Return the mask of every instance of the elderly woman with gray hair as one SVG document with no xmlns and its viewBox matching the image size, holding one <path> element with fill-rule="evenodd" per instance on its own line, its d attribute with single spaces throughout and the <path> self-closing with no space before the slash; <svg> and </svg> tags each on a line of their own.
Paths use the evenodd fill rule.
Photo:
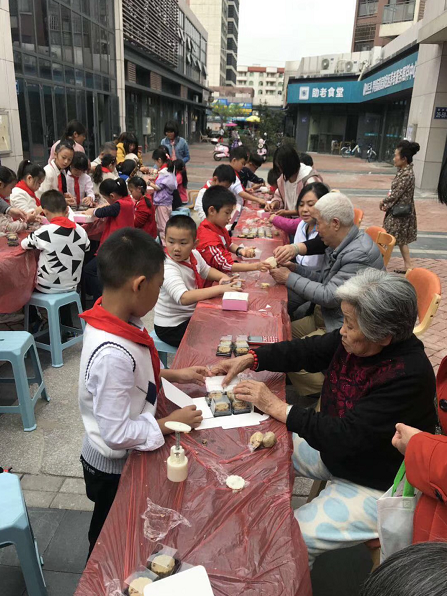
<svg viewBox="0 0 447 596">
<path fill-rule="evenodd" d="M 271 393 L 265 384 L 250 379 L 241 382 L 235 389 L 237 398 L 253 402 L 259 409 L 287 425 L 287 429 L 293 433 L 293 465 L 300 476 L 329 481 L 318 497 L 294 512 L 307 546 L 311 566 L 316 557 L 325 551 L 349 546 L 377 538 L 377 500 L 391 485 L 403 458 L 391 443 L 396 423 L 401 422 L 428 432 L 434 432 L 436 418 L 434 409 L 435 377 L 421 341 L 414 336 L 413 330 L 417 317 L 417 300 L 415 290 L 407 279 L 368 267 L 347 281 L 337 291 L 343 314 L 343 327 L 326 334 L 259 347 L 247 355 L 220 363 L 213 370 L 213 374 L 226 374 L 225 383 L 244 370 L 286 372 L 302 369 L 312 372 L 323 371 L 325 375 L 319 412 L 296 405 L 290 406 Z"/>
</svg>

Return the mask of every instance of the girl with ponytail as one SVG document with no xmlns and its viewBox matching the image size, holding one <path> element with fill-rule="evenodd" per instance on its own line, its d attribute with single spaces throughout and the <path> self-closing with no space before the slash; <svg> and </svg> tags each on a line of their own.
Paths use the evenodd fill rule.
<svg viewBox="0 0 447 596">
<path fill-rule="evenodd" d="M 1 227 L 1 231 L 19 231 L 22 229 L 26 228 L 27 215 L 26 212 L 19 208 L 14 207 L 10 205 L 8 199 L 17 181 L 16 174 L 9 168 L 0 165 L 0 221 L 3 220 Z M 23 225 L 17 226 L 21 229 L 11 229 L 8 224 L 12 222 L 10 218 L 18 219 Z M 1 216 L 10 216 L 5 218 Z"/>
<path fill-rule="evenodd" d="M 45 171 L 43 167 L 28 160 L 23 160 L 20 164 L 16 174 L 19 181 L 13 189 L 11 195 L 10 200 L 11 206 L 25 211 L 28 215 L 28 222 L 36 221 L 42 212 L 40 201 L 36 194 L 45 178 Z"/>
<path fill-rule="evenodd" d="M 74 146 L 72 141 L 65 140 L 58 143 L 55 150 L 55 156 L 50 163 L 46 165 L 44 169 L 45 173 L 45 178 L 39 189 L 36 193 L 36 197 L 40 199 L 43 193 L 48 190 L 59 190 L 64 196 L 68 205 L 76 206 L 76 198 L 70 195 L 67 191 L 66 169 L 71 165 L 74 154 Z"/>
</svg>

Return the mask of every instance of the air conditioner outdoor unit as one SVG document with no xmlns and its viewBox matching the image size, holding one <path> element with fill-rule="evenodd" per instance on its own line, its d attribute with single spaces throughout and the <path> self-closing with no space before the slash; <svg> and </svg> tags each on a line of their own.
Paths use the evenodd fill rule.
<svg viewBox="0 0 447 596">
<path fill-rule="evenodd" d="M 327 58 L 322 58 L 320 64 L 320 72 L 326 74 L 333 73 L 334 71 L 334 58 L 326 57 Z M 312 68 L 311 71 L 312 73 Z"/>
<path fill-rule="evenodd" d="M 340 60 L 337 62 L 336 71 L 337 73 L 341 73 L 345 72 L 345 66 L 347 61 L 345 60 Z"/>
<path fill-rule="evenodd" d="M 328 58 L 324 58 L 321 62 L 321 70 L 328 70 L 330 66 L 330 61 Z"/>
<path fill-rule="evenodd" d="M 346 61 L 345 66 L 345 71 L 348 72 L 353 72 L 354 68 L 354 63 L 351 61 Z"/>
</svg>

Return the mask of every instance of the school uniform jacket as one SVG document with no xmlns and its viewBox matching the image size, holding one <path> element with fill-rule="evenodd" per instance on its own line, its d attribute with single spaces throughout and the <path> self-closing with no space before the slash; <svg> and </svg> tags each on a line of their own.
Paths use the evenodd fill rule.
<svg viewBox="0 0 447 596">
<path fill-rule="evenodd" d="M 231 272 L 234 261 L 230 248 L 231 244 L 231 239 L 227 230 L 210 222 L 206 218 L 199 226 L 197 236 L 198 244 L 197 249 L 208 265 L 217 269 L 223 272 Z"/>
<path fill-rule="evenodd" d="M 76 198 L 77 204 L 79 205 L 85 197 L 89 197 L 93 200 L 95 200 L 95 194 L 93 188 L 93 183 L 91 177 L 87 173 L 83 173 L 78 179 L 79 183 L 79 197 L 76 192 L 75 178 L 69 170 L 66 175 L 67 179 L 67 192 Z"/>
<path fill-rule="evenodd" d="M 10 196 L 10 203 L 11 207 L 21 209 L 28 213 L 33 211 L 37 208 L 37 204 L 33 196 L 30 195 L 27 191 L 16 186 L 13 189 Z"/>
<path fill-rule="evenodd" d="M 66 176 L 65 171 L 58 168 L 56 164 L 54 158 L 51 162 L 44 167 L 45 174 L 45 178 L 36 194 L 36 196 L 40 199 L 42 195 L 45 191 L 52 190 L 59 190 L 59 175 Z"/>
<path fill-rule="evenodd" d="M 106 219 L 105 227 L 100 242 L 101 246 L 109 236 L 116 230 L 126 227 L 134 227 L 135 202 L 128 196 L 120 199 L 111 205 L 95 209 L 94 215 L 99 218 L 105 217 Z"/>
</svg>

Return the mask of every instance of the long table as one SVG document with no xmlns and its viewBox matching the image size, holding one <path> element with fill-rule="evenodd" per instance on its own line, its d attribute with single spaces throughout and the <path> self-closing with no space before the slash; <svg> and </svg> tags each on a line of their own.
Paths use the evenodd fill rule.
<svg viewBox="0 0 447 596">
<path fill-rule="evenodd" d="M 189 525 L 181 523 L 169 531 L 162 542 L 178 550 L 178 557 L 186 563 L 206 566 L 215 596 L 311 596 L 311 589 L 306 547 L 291 508 L 291 496 L 294 476 L 291 462 L 292 444 L 290 435 L 283 424 L 270 418 L 259 427 L 242 428 L 229 430 L 215 429 L 191 433 L 181 438 L 190 462 L 187 482 L 175 484 L 168 481 L 166 475 L 166 460 L 173 442 L 173 436 L 166 437 L 166 445 L 154 452 L 132 452 L 124 469 L 116 498 L 99 539 L 81 579 L 75 596 L 118 596 L 123 588 L 123 580 L 146 563 L 148 557 L 156 548 L 156 543 L 145 536 L 143 516 L 151 502 L 180 513 Z M 266 290 L 259 289 L 257 274 L 244 274 L 250 297 L 248 313 L 221 310 L 220 299 L 199 303 L 174 360 L 173 368 L 211 364 L 218 361 L 215 352 L 220 336 L 229 333 L 234 334 L 274 335 L 280 340 L 290 337 L 290 324 L 286 312 L 287 294 L 284 286 L 276 286 L 271 278 L 272 287 Z M 249 438 L 255 430 L 276 432 L 278 443 L 273 449 L 251 452 L 248 448 Z M 258 380 L 263 381 L 279 396 L 285 399 L 285 380 L 282 374 L 263 372 L 251 374 Z M 225 486 L 224 478 L 231 474 L 241 475 L 248 483 L 240 493 L 234 493 Z M 284 238 L 255 240 L 263 259 L 271 255 L 274 249 Z M 160 395 L 159 413 L 164 416 L 175 408 Z M 181 387 L 192 397 L 203 395 L 203 390 L 194 385 Z M 254 213 L 243 211 L 238 227 Z M 162 524 L 171 518 L 169 513 L 161 520 Z"/>
<path fill-rule="evenodd" d="M 17 311 L 25 305 L 29 300 L 33 291 L 37 269 L 37 256 L 36 251 L 29 250 L 25 251 L 20 246 L 16 247 L 12 247 L 8 246 L 6 237 L 0 237 L 0 313 L 9 313 Z M 19 237 L 20 241 L 27 236 L 28 232 L 20 232 Z"/>
</svg>

